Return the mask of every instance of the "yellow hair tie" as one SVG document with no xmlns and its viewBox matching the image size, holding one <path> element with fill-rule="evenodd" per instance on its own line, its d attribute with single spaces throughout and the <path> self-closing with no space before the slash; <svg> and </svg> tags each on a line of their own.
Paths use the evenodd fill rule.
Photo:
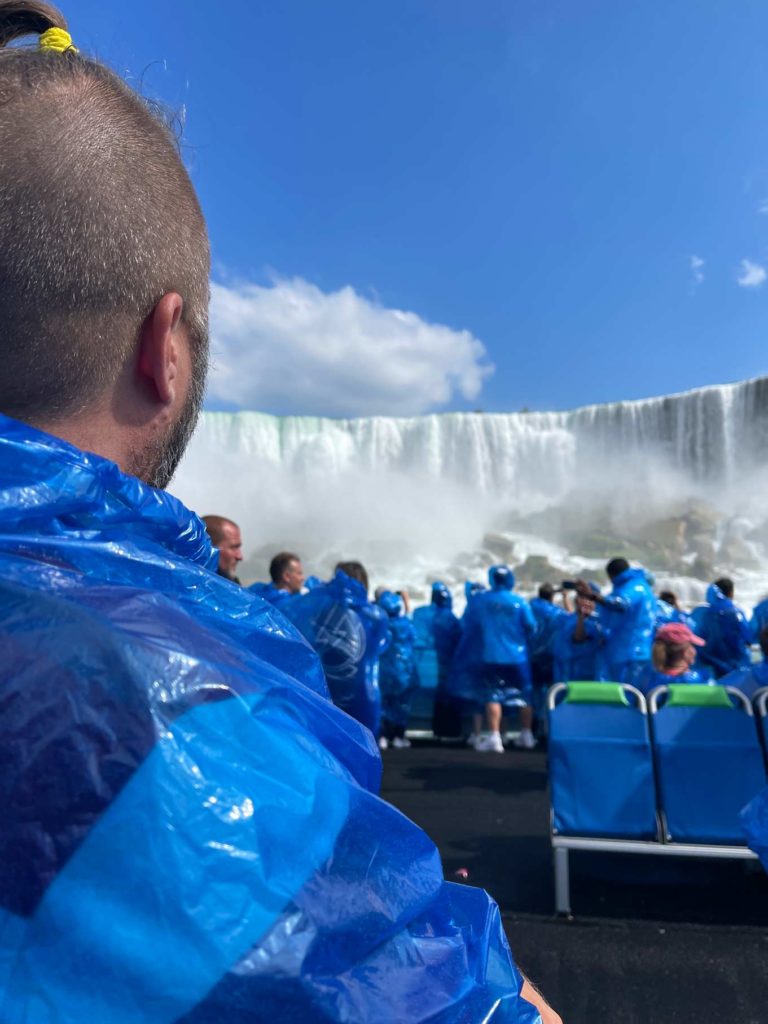
<svg viewBox="0 0 768 1024">
<path fill-rule="evenodd" d="M 38 47 L 41 52 L 51 52 L 64 53 L 68 51 L 78 52 L 77 48 L 73 47 L 71 35 L 65 30 L 57 27 L 53 27 L 48 29 L 40 35 Z"/>
</svg>

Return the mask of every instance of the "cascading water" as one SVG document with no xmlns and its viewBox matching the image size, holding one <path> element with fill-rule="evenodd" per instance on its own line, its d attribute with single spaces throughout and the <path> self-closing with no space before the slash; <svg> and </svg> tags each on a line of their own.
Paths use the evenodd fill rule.
<svg viewBox="0 0 768 1024">
<path fill-rule="evenodd" d="M 263 577 L 269 553 L 286 546 L 299 550 L 310 568 L 325 574 L 339 557 L 358 557 L 368 562 L 376 582 L 409 586 L 419 594 L 437 576 L 457 585 L 464 577 L 481 578 L 485 566 L 501 558 L 521 565 L 524 584 L 562 573 L 595 572 L 611 553 L 640 559 L 691 601 L 698 599 L 713 571 L 729 571 L 738 578 L 744 598 L 768 589 L 768 518 L 763 487 L 768 481 L 768 377 L 643 401 L 614 403 L 557 413 L 477 414 L 453 413 L 398 419 L 335 420 L 304 417 L 277 417 L 253 412 L 205 413 L 171 490 L 198 512 L 227 514 L 242 524 L 247 558 L 244 577 Z"/>
</svg>

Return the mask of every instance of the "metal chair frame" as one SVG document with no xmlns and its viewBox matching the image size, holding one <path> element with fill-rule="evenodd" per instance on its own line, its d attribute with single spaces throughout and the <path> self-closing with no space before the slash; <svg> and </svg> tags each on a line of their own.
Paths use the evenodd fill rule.
<svg viewBox="0 0 768 1024">
<path fill-rule="evenodd" d="M 570 872 L 569 856 L 571 850 L 680 857 L 738 860 L 758 860 L 757 855 L 747 847 L 706 844 L 678 843 L 666 841 L 666 828 L 662 812 L 657 811 L 659 840 L 629 840 L 559 835 L 552 826 L 553 812 L 550 810 L 550 836 L 553 853 L 555 908 L 558 915 L 571 917 Z M 567 683 L 559 683 L 550 688 L 546 704 L 551 711 L 556 705 L 558 695 L 567 689 Z M 639 690 L 628 684 L 619 684 L 634 695 L 638 701 L 638 708 L 642 714 L 648 715 L 648 705 L 644 696 Z M 768 686 L 755 694 L 755 701 L 760 700 L 758 711 L 765 715 L 768 708 Z M 740 701 L 749 715 L 753 715 L 752 707 L 744 694 L 732 687 L 725 688 Z M 658 687 L 649 695 L 650 709 L 656 712 L 659 698 L 666 687 Z"/>
</svg>

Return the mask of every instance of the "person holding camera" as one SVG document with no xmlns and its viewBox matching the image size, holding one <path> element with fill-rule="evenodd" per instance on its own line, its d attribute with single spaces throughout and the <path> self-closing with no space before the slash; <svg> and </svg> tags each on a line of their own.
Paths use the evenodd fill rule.
<svg viewBox="0 0 768 1024">
<path fill-rule="evenodd" d="M 590 582 L 591 596 L 576 591 L 575 611 L 565 611 L 554 621 L 551 640 L 551 648 L 554 664 L 553 677 L 555 682 L 582 681 L 600 681 L 604 679 L 604 655 L 605 633 L 596 610 L 595 594 L 600 592 L 596 584 Z M 575 583 L 568 581 L 563 583 L 563 592 L 576 589 Z"/>
<path fill-rule="evenodd" d="M 656 600 L 644 569 L 640 567 L 632 568 L 625 558 L 610 559 L 606 566 L 606 572 L 612 585 L 611 593 L 607 596 L 597 592 L 583 579 L 575 580 L 578 596 L 589 598 L 598 604 L 601 623 L 605 631 L 605 669 L 607 681 L 636 684 L 650 661 L 656 616 Z"/>
</svg>

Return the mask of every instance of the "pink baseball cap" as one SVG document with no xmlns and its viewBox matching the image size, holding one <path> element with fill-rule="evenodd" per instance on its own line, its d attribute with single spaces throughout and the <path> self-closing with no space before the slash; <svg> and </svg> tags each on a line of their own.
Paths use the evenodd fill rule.
<svg viewBox="0 0 768 1024">
<path fill-rule="evenodd" d="M 700 637 L 693 633 L 688 626 L 682 623 L 668 623 L 659 628 L 655 635 L 654 639 L 673 644 L 692 644 L 696 646 L 705 646 L 706 642 Z"/>
</svg>

